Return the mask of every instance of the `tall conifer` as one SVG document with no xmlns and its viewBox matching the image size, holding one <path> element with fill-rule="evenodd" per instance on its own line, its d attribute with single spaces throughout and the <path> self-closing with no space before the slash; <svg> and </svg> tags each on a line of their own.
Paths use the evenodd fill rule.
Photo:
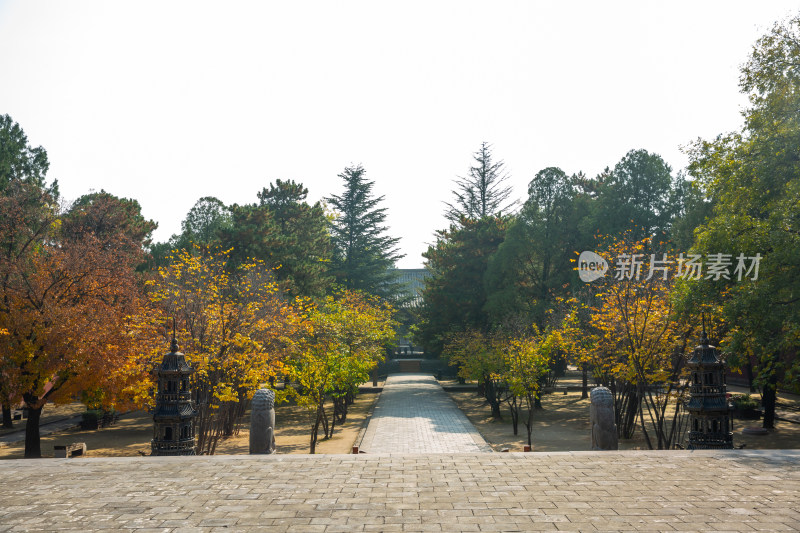
<svg viewBox="0 0 800 533">
<path fill-rule="evenodd" d="M 386 208 L 378 207 L 385 197 L 374 197 L 372 191 L 374 182 L 366 180 L 366 172 L 361 165 L 346 167 L 339 177 L 344 181 L 344 191 L 340 194 L 325 198 L 338 214 L 330 227 L 334 251 L 331 266 L 331 273 L 335 276 L 336 282 L 345 288 L 359 290 L 379 296 L 386 299 L 393 299 L 398 295 L 400 287 L 394 269 L 395 261 L 403 257 L 396 246 L 400 239 L 386 235 L 387 228 L 384 224 L 386 216 Z"/>
</svg>

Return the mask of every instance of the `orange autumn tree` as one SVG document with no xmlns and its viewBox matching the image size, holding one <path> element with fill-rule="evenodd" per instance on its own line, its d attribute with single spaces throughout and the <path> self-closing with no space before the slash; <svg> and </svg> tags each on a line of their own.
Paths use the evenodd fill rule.
<svg viewBox="0 0 800 533">
<path fill-rule="evenodd" d="M 220 437 L 234 435 L 245 411 L 248 401 L 257 390 L 283 370 L 283 359 L 297 341 L 302 315 L 281 296 L 270 270 L 260 261 L 245 262 L 230 272 L 227 268 L 230 252 L 196 248 L 191 251 L 176 251 L 167 266 L 159 268 L 158 273 L 148 284 L 148 295 L 154 307 L 144 321 L 150 323 L 152 339 L 170 329 L 173 318 L 176 324 L 178 341 L 194 369 L 192 388 L 199 414 L 197 421 L 197 449 L 199 454 L 213 454 Z M 165 342 L 151 354 L 152 362 L 158 361 L 167 343 Z"/>
<path fill-rule="evenodd" d="M 609 273 L 598 283 L 594 306 L 590 306 L 590 326 L 597 334 L 595 372 L 614 393 L 618 428 L 622 436 L 630 439 L 633 427 L 631 423 L 637 420 L 649 448 L 669 449 L 676 443 L 679 421 L 676 406 L 685 391 L 684 372 L 687 341 L 691 331 L 674 313 L 672 294 L 673 277 L 678 271 L 679 264 L 673 256 L 656 248 L 649 239 L 635 241 L 627 233 L 623 238 L 610 241 L 604 254 L 611 267 Z M 648 427 L 652 430 L 655 438 L 651 437 Z"/>
<path fill-rule="evenodd" d="M 74 224 L 82 215 L 95 213 L 97 208 L 92 202 L 60 214 L 56 208 L 54 195 L 35 185 L 16 182 L 7 187 L 0 199 L 0 209 L 3 213 L 0 235 L 4 253 L 0 271 L 0 328 L 4 333 L 0 338 L 0 361 L 5 389 L 16 399 L 21 399 L 30 411 L 26 424 L 25 457 L 41 457 L 39 423 L 42 409 L 47 402 L 67 402 L 83 390 L 101 387 L 107 392 L 106 402 L 112 402 L 123 382 L 112 378 L 136 354 L 130 317 L 136 314 L 141 301 L 141 293 L 135 269 L 144 259 L 141 240 L 126 230 L 130 217 L 112 217 L 126 201 L 114 198 L 103 231 L 93 224 Z"/>
</svg>

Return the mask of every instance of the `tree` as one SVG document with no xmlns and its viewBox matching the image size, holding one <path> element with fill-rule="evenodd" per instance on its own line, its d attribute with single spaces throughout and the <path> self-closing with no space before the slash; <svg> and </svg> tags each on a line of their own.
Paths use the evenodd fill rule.
<svg viewBox="0 0 800 533">
<path fill-rule="evenodd" d="M 1 367 L 15 397 L 21 397 L 29 411 L 26 427 L 25 457 L 40 457 L 39 421 L 42 409 L 47 402 L 69 401 L 76 392 L 102 384 L 107 390 L 108 401 L 112 401 L 117 390 L 116 369 L 126 366 L 128 359 L 136 357 L 130 323 L 140 304 L 140 288 L 134 268 L 144 260 L 143 245 L 121 231 L 114 231 L 109 225 L 101 235 L 93 231 L 61 231 L 75 229 L 70 213 L 59 219 L 55 211 L 47 207 L 52 197 L 37 187 L 21 182 L 10 187 L 11 193 L 2 197 L 4 218 L 0 226 L 0 240 L 11 245 L 0 269 L 2 284 L 2 302 L 0 306 L 0 329 L 9 332 L 0 338 L 3 345 Z M 40 209 L 30 209 L 38 202 Z"/>
<path fill-rule="evenodd" d="M 330 223 L 330 228 L 333 250 L 330 271 L 339 285 L 348 290 L 359 290 L 390 300 L 395 299 L 402 292 L 393 268 L 396 261 L 404 256 L 396 248 L 399 239 L 385 235 L 387 228 L 383 225 L 386 217 L 386 208 L 377 207 L 384 200 L 383 196 L 375 198 L 372 193 L 374 182 L 366 180 L 366 172 L 361 165 L 348 167 L 338 176 L 344 181 L 344 192 L 340 195 L 333 195 L 326 199 L 336 212 L 336 218 Z"/>
<path fill-rule="evenodd" d="M 713 141 L 698 140 L 691 146 L 689 171 L 698 181 L 707 201 L 713 205 L 713 212 L 696 233 L 695 251 L 701 254 L 730 254 L 731 266 L 727 278 L 697 280 L 685 289 L 683 304 L 687 309 L 699 302 L 710 302 L 720 306 L 720 318 L 726 326 L 721 345 L 732 365 L 742 367 L 752 362 L 756 371 L 756 383 L 761 387 L 764 410 L 764 427 L 773 428 L 777 387 L 782 383 L 790 387 L 800 373 L 800 361 L 796 355 L 800 335 L 800 279 L 797 275 L 797 259 L 800 255 L 800 119 L 800 15 L 786 21 L 778 23 L 756 42 L 750 57 L 741 69 L 740 88 L 750 98 L 750 106 L 744 113 L 745 122 L 742 131 L 719 136 Z M 748 269 L 758 263 L 758 274 L 737 271 L 741 260 Z"/>
<path fill-rule="evenodd" d="M 0 115 L 0 211 L 8 222 L 14 220 L 14 224 L 5 224 L 0 239 L 0 263 L 9 265 L 15 261 L 19 255 L 41 243 L 47 230 L 47 223 L 52 220 L 52 213 L 58 201 L 58 191 L 55 182 L 48 188 L 45 182 L 45 177 L 49 164 L 45 150 L 41 147 L 33 148 L 28 143 L 27 137 L 21 127 L 8 115 Z M 20 399 L 11 388 L 11 381 L 5 377 L 8 370 L 0 367 L 0 405 L 2 403 L 3 427 L 12 427 L 11 405 Z M 3 278 L 3 289 L 9 281 L 7 272 Z"/>
<path fill-rule="evenodd" d="M 542 379 L 550 371 L 551 363 L 551 353 L 561 340 L 557 332 L 551 332 L 545 335 L 535 330 L 533 335 L 509 339 L 503 351 L 504 367 L 502 374 L 510 395 L 516 398 L 521 398 L 527 415 L 523 421 L 526 427 L 528 445 L 532 446 L 533 415 L 539 402 Z"/>
<path fill-rule="evenodd" d="M 0 212 L 4 213 L 0 221 L 0 297 L 0 323 L 11 323 L 12 293 L 19 285 L 18 272 L 32 269 L 32 256 L 40 250 L 51 233 L 52 226 L 56 223 L 55 199 L 49 192 L 32 183 L 21 181 L 15 181 L 8 184 L 0 197 Z M 10 332 L 4 328 L 5 333 L 0 339 L 4 346 L 0 354 L 0 398 L 2 399 L 3 427 L 12 427 L 11 406 L 21 401 L 21 393 L 13 377 L 18 370 L 15 359 L 12 355 L 10 346 L 5 346 L 5 342 L 11 342 Z"/>
<path fill-rule="evenodd" d="M 279 281 L 286 280 L 292 292 L 303 296 L 321 298 L 330 286 L 332 279 L 328 272 L 331 255 L 331 240 L 328 230 L 328 220 L 321 202 L 310 205 L 305 201 L 309 191 L 301 184 L 279 179 L 258 193 L 260 207 L 268 209 L 274 222 L 278 227 L 277 243 L 271 257 L 273 264 L 280 265 L 275 274 Z"/>
<path fill-rule="evenodd" d="M 10 403 L 22 400 L 30 412 L 26 425 L 25 457 L 40 457 L 39 420 L 44 403 L 67 401 L 80 390 L 97 386 L 101 381 L 108 390 L 107 398 L 111 402 L 120 385 L 115 368 L 124 367 L 133 354 L 129 323 L 139 304 L 139 288 L 134 268 L 143 261 L 142 242 L 112 221 L 106 221 L 101 232 L 94 209 L 86 209 L 86 217 L 78 216 L 82 203 L 66 213 L 59 213 L 57 185 L 44 183 L 48 165 L 46 152 L 41 147 L 30 148 L 23 130 L 4 114 L 0 119 L 0 225 L 0 345 L 0 388 L 5 417 Z"/>
<path fill-rule="evenodd" d="M 425 346 L 427 352 L 438 356 L 451 333 L 474 329 L 487 334 L 491 328 L 485 309 L 487 298 L 485 279 L 489 259 L 505 238 L 508 218 L 487 217 L 479 220 L 463 219 L 460 225 L 451 225 L 449 229 L 437 232 L 437 242 L 422 255 L 426 258 L 426 268 L 430 274 L 426 280 L 417 335 L 420 343 Z"/>
<path fill-rule="evenodd" d="M 479 384 L 479 392 L 485 397 L 491 408 L 492 417 L 498 420 L 502 418 L 500 407 L 506 396 L 507 388 L 504 379 L 504 363 L 501 343 L 496 338 L 477 329 L 469 329 L 450 334 L 443 350 L 443 354 L 451 366 L 458 366 L 458 376 L 463 379 L 476 380 Z M 513 417 L 515 429 L 517 418 Z M 516 415 L 512 407 L 512 416 Z"/>
<path fill-rule="evenodd" d="M 629 151 L 617 164 L 612 171 L 605 173 L 598 178 L 600 185 L 596 204 L 595 225 L 602 235 L 618 236 L 627 230 L 633 230 L 635 239 L 656 237 L 662 241 L 668 233 L 675 213 L 675 209 L 680 207 L 670 203 L 674 196 L 673 189 L 676 185 L 670 168 L 659 155 L 640 149 Z"/>
<path fill-rule="evenodd" d="M 127 252 L 141 257 L 143 251 L 151 242 L 151 234 L 157 227 L 157 223 L 146 219 L 142 216 L 140 204 L 135 199 L 119 198 L 102 190 L 98 193 L 90 193 L 82 196 L 73 203 L 61 219 L 61 234 L 66 241 L 78 241 L 88 235 L 92 235 L 101 241 L 104 246 L 120 246 L 127 247 Z"/>
<path fill-rule="evenodd" d="M 610 240 L 606 254 L 616 266 L 615 276 L 605 276 L 597 287 L 596 300 L 590 311 L 591 324 L 598 337 L 598 351 L 601 355 L 597 370 L 614 395 L 618 429 L 626 439 L 632 436 L 632 421 L 636 415 L 649 448 L 670 449 L 676 442 L 679 422 L 677 404 L 686 387 L 683 377 L 686 359 L 685 352 L 692 329 L 679 321 L 673 311 L 671 294 L 672 282 L 668 270 L 656 270 L 676 263 L 676 259 L 665 252 L 656 250 L 648 239 L 637 241 L 629 232 L 621 238 Z M 649 255 L 648 268 L 636 266 Z M 655 445 L 647 428 L 652 427 L 655 434 Z"/>
<path fill-rule="evenodd" d="M 299 383 L 300 387 L 296 393 L 299 404 L 305 406 L 312 414 L 310 442 L 310 454 L 315 453 L 320 426 L 323 427 L 326 439 L 332 437 L 337 415 L 336 408 L 330 421 L 324 404 L 331 398 L 335 405 L 344 398 L 355 394 L 360 384 L 368 380 L 370 370 L 376 367 L 384 352 L 384 345 L 394 337 L 394 323 L 391 318 L 392 310 L 386 303 L 380 303 L 376 298 L 352 291 L 345 291 L 336 297 L 328 296 L 323 304 L 309 310 L 307 335 L 291 359 L 288 370 L 291 378 Z"/>
<path fill-rule="evenodd" d="M 282 299 L 268 268 L 261 261 L 250 261 L 229 272 L 229 253 L 179 250 L 168 265 L 160 268 L 156 277 L 148 282 L 148 295 L 153 305 L 151 312 L 141 316 L 140 321 L 149 326 L 150 337 L 158 336 L 158 329 L 176 321 L 179 342 L 190 359 L 194 370 L 192 387 L 198 411 L 197 428 L 197 447 L 201 454 L 213 454 L 220 437 L 233 434 L 245 411 L 247 402 L 258 388 L 282 370 L 284 360 L 296 341 L 302 319 L 297 309 Z M 150 356 L 154 360 L 161 355 L 158 350 Z"/>
<path fill-rule="evenodd" d="M 13 183 L 26 183 L 45 189 L 45 178 L 49 167 L 49 163 L 46 152 L 42 147 L 31 147 L 28 143 L 27 137 L 22 129 L 8 114 L 0 115 L 0 193 L 4 191 Z M 54 198 L 58 197 L 57 186 L 55 182 L 50 187 L 49 191 Z"/>
<path fill-rule="evenodd" d="M 539 171 L 529 185 L 529 195 L 520 212 L 511 222 L 504 240 L 489 260 L 486 275 L 487 295 L 486 310 L 494 324 L 513 322 L 528 325 L 535 323 L 541 328 L 545 327 L 546 311 L 551 308 L 556 298 L 565 295 L 574 275 L 567 267 L 575 251 L 586 248 L 588 237 L 581 228 L 590 213 L 586 197 L 578 191 L 577 176 L 568 177 L 560 168 L 551 167 Z"/>
<path fill-rule="evenodd" d="M 513 190 L 505 184 L 509 177 L 503 170 L 504 165 L 502 161 L 492 162 L 491 146 L 488 142 L 482 142 L 480 149 L 472 155 L 476 164 L 469 169 L 468 176 L 459 178 L 456 182 L 457 188 L 452 192 L 457 197 L 454 204 L 446 203 L 447 209 L 445 215 L 451 223 L 459 223 L 462 218 L 477 220 L 486 217 L 500 215 L 514 204 L 507 201 Z"/>
<path fill-rule="evenodd" d="M 182 233 L 179 240 L 183 247 L 190 248 L 192 244 L 203 245 L 211 245 L 218 242 L 220 232 L 231 225 L 231 209 L 216 197 L 201 197 L 190 210 L 182 222 Z"/>
</svg>

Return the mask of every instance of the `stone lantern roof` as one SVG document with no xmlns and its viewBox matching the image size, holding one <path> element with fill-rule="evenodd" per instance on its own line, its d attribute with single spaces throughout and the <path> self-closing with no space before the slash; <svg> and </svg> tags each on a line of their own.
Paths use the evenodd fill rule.
<svg viewBox="0 0 800 533">
<path fill-rule="evenodd" d="M 191 373 L 192 369 L 186 359 L 184 354 L 179 351 L 177 340 L 173 337 L 171 344 L 171 348 L 169 353 L 165 354 L 161 363 L 156 370 L 160 373 L 162 372 L 173 373 Z"/>
<path fill-rule="evenodd" d="M 717 354 L 717 350 L 715 346 L 710 346 L 706 333 L 704 328 L 701 338 L 700 343 L 694 350 L 687 362 L 693 365 L 699 365 L 703 366 L 710 365 L 716 365 L 723 364 Z"/>
</svg>

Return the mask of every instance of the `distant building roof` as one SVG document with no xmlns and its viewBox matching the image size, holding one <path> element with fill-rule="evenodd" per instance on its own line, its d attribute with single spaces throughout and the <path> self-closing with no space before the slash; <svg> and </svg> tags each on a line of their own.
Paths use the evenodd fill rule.
<svg viewBox="0 0 800 533">
<path fill-rule="evenodd" d="M 417 307 L 421 305 L 422 301 L 421 293 L 425 286 L 425 279 L 429 276 L 429 272 L 422 267 L 417 269 L 396 269 L 399 283 L 404 287 L 404 295 L 409 301 L 407 305 L 413 307 Z"/>
</svg>

